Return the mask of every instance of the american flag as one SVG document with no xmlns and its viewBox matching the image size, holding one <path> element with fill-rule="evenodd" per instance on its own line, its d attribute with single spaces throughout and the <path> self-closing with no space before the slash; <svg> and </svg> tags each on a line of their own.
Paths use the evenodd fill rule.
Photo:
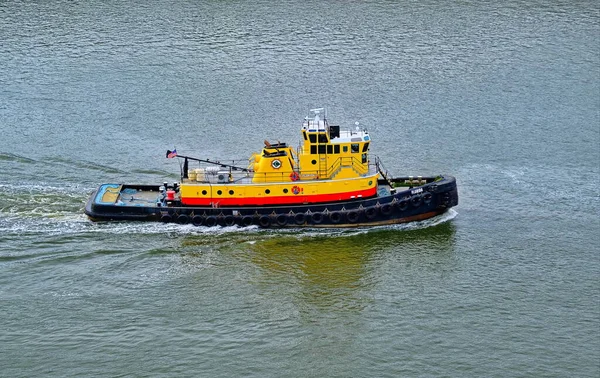
<svg viewBox="0 0 600 378">
<path fill-rule="evenodd" d="M 173 158 L 177 156 L 177 152 L 175 148 L 173 151 L 167 150 L 166 157 L 169 158 Z"/>
</svg>

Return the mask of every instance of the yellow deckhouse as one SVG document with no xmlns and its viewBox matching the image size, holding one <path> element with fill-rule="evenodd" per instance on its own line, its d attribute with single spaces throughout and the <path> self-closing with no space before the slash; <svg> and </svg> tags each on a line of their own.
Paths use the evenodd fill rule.
<svg viewBox="0 0 600 378">
<path fill-rule="evenodd" d="M 361 130 L 358 126 L 354 129 L 343 129 L 338 126 L 329 125 L 325 115 L 321 118 L 324 108 L 310 110 L 314 114 L 305 118 L 301 128 L 302 142 L 296 151 L 285 143 L 270 143 L 266 141 L 262 152 L 253 154 L 246 169 L 223 163 L 186 157 L 180 189 L 181 204 L 186 205 L 222 207 L 233 206 L 290 205 L 344 201 L 375 196 L 377 192 L 377 182 L 379 175 L 373 164 L 369 164 L 369 154 L 370 136 L 366 130 Z M 190 169 L 187 159 L 213 164 L 213 166 Z"/>
</svg>

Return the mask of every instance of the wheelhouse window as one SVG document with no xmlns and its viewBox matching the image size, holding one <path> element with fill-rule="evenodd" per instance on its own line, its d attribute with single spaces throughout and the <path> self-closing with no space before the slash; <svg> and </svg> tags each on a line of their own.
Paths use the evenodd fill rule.
<svg viewBox="0 0 600 378">
<path fill-rule="evenodd" d="M 369 143 L 365 143 L 362 150 L 363 153 L 367 151 L 369 146 Z"/>
<path fill-rule="evenodd" d="M 354 153 L 359 153 L 360 151 L 360 149 L 359 144 L 351 144 L 351 152 Z"/>
</svg>

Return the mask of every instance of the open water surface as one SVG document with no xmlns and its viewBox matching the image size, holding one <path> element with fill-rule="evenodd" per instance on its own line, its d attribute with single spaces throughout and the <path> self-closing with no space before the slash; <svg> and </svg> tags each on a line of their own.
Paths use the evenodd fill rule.
<svg viewBox="0 0 600 378">
<path fill-rule="evenodd" d="M 600 376 L 600 180 L 600 10 L 597 1 L 560 1 L 448 2 L 375 0 L 371 1 L 179 1 L 132 2 L 0 1 L 0 377 L 152 376 L 365 377 L 596 377 Z M 81 210 L 95 186 L 105 182 L 153 183 L 178 180 L 178 161 L 163 158 L 167 148 L 203 158 L 229 157 L 242 160 L 261 147 L 264 139 L 296 143 L 307 108 L 327 106 L 331 122 L 352 125 L 356 120 L 371 131 L 373 150 L 396 175 L 454 174 L 459 182 L 460 205 L 444 216 L 417 224 L 361 230 L 330 231 L 314 230 L 278 231 L 130 223 L 90 223 Z"/>
</svg>

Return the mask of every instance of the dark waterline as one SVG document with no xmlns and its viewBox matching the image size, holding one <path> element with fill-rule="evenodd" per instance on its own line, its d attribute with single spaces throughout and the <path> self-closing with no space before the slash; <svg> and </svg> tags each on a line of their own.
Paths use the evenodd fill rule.
<svg viewBox="0 0 600 378">
<path fill-rule="evenodd" d="M 597 377 L 600 373 L 599 199 L 600 195 L 600 7 L 593 1 L 545 4 L 528 1 L 493 3 L 381 1 L 355 2 L 195 2 L 138 4 L 11 1 L 0 4 L 0 376 L 15 377 L 44 376 L 348 376 Z M 373 150 L 393 173 L 410 175 L 447 173 L 457 176 L 461 204 L 449 215 L 411 225 L 362 230 L 282 232 L 137 223 L 90 223 L 82 213 L 84 202 L 98 183 L 112 182 L 154 183 L 178 179 L 179 166 L 163 152 L 173 148 L 200 157 L 245 159 L 268 139 L 297 144 L 299 126 L 308 108 L 326 105 L 331 121 L 349 126 L 358 121 L 372 133 Z"/>
</svg>

